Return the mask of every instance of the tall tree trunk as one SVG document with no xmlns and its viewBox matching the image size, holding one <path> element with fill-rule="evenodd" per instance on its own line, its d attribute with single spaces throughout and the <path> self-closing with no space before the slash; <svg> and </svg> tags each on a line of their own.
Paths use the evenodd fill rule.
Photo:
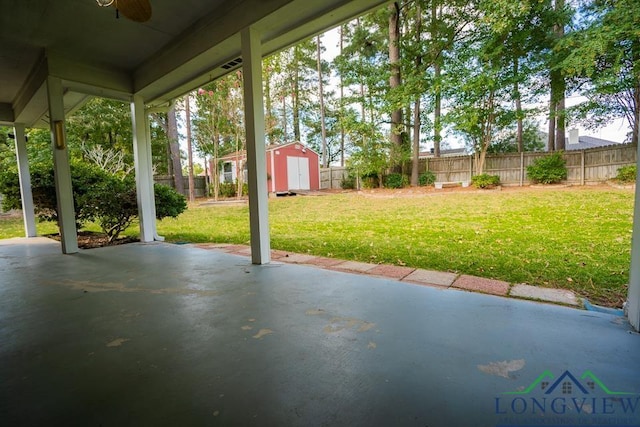
<svg viewBox="0 0 640 427">
<path fill-rule="evenodd" d="M 174 175 L 173 166 L 173 162 L 171 146 L 170 141 L 168 137 L 168 124 L 166 120 L 162 125 L 167 136 L 167 140 L 168 142 L 166 146 L 167 171 L 168 176 L 172 176 Z M 174 184 L 175 186 L 175 182 L 174 180 Z"/>
<path fill-rule="evenodd" d="M 413 107 L 413 131 L 412 135 L 413 139 L 412 144 L 413 151 L 412 156 L 412 163 L 410 184 L 415 187 L 419 185 L 419 165 L 420 143 L 421 117 L 420 95 L 417 95 Z M 415 39 L 416 45 L 420 43 L 422 28 L 422 10 L 419 2 L 416 5 L 415 32 Z M 420 73 L 422 69 L 422 58 L 421 53 L 417 53 L 415 59 L 416 72 Z"/>
<path fill-rule="evenodd" d="M 361 119 L 363 124 L 367 124 L 367 120 L 366 111 L 367 113 L 366 106 L 367 104 L 365 96 L 365 92 L 363 83 L 360 83 L 361 108 Z M 362 135 L 362 148 L 366 147 L 368 139 L 367 136 L 368 131 L 364 131 L 361 135 Z"/>
<path fill-rule="evenodd" d="M 551 71 L 551 84 L 552 102 L 554 102 L 555 122 L 555 150 L 565 150 L 565 119 L 566 115 L 565 108 L 565 96 L 566 84 L 561 70 L 554 67 Z M 554 25 L 554 32 L 557 43 L 564 37 L 564 25 L 561 16 L 565 4 L 563 0 L 555 0 L 556 23 Z"/>
<path fill-rule="evenodd" d="M 475 174 L 478 175 L 484 173 L 485 162 L 488 149 L 491 144 L 493 128 L 495 123 L 495 102 L 495 94 L 493 90 L 490 90 L 485 106 L 486 111 L 491 111 L 488 115 L 486 123 L 483 124 L 480 151 L 479 155 L 475 155 L 476 165 Z"/>
<path fill-rule="evenodd" d="M 442 138 L 441 134 L 442 128 L 442 114 L 441 110 L 442 100 L 441 73 L 441 67 L 438 58 L 434 64 L 434 79 L 436 87 L 435 86 L 434 113 L 434 157 L 439 158 L 441 155 L 441 142 Z"/>
<path fill-rule="evenodd" d="M 341 72 L 340 74 L 340 117 L 341 115 L 340 124 L 340 148 L 341 152 L 340 159 L 340 166 L 344 168 L 345 162 L 345 131 L 343 119 L 344 115 L 344 90 L 343 77 Z M 344 42 L 344 33 L 345 25 L 343 24 L 340 28 L 340 44 L 339 42 L 340 56 L 343 52 Z"/>
<path fill-rule="evenodd" d="M 389 61 L 391 73 L 390 72 L 390 92 L 397 90 L 401 85 L 400 54 L 400 6 L 398 2 L 394 2 L 388 6 L 390 11 L 389 20 Z M 402 173 L 401 156 L 403 145 L 403 113 L 401 107 L 391 111 L 391 140 L 392 152 L 396 152 L 392 157 L 393 161 L 392 170 L 396 173 Z"/>
<path fill-rule="evenodd" d="M 328 167 L 327 148 L 326 134 L 325 115 L 324 101 L 323 84 L 323 79 L 321 57 L 321 43 L 320 34 L 317 37 L 317 69 L 319 81 L 319 96 L 320 110 L 321 132 L 322 156 L 322 167 Z"/>
<path fill-rule="evenodd" d="M 214 154 L 213 163 L 211 167 L 214 177 L 214 200 L 217 201 L 219 197 L 220 181 L 219 155 L 219 141 L 220 137 L 218 128 L 216 127 L 214 134 Z"/>
<path fill-rule="evenodd" d="M 632 128 L 632 132 L 631 143 L 640 144 L 640 41 L 636 40 L 632 44 L 632 57 L 633 61 L 632 72 L 634 84 L 633 92 L 632 113 L 633 120 L 630 124 Z"/>
<path fill-rule="evenodd" d="M 441 84 L 441 60 L 442 56 L 439 52 L 434 58 L 434 82 L 435 86 L 434 91 L 434 157 L 439 158 L 441 154 L 441 131 L 442 127 L 441 118 L 442 89 Z M 438 3 L 436 0 L 432 0 L 431 7 L 431 15 L 430 30 L 432 40 L 439 40 L 438 21 Z"/>
<path fill-rule="evenodd" d="M 204 191 L 205 197 L 209 197 L 210 193 L 210 183 L 208 182 L 209 174 L 209 159 L 208 159 L 206 154 L 205 154 L 203 159 L 204 169 L 205 187 Z"/>
<path fill-rule="evenodd" d="M 286 143 L 288 139 L 288 130 L 287 121 L 286 100 L 286 96 L 283 96 L 282 99 L 283 122 L 283 143 Z"/>
<path fill-rule="evenodd" d="M 178 135 L 177 120 L 175 107 L 175 103 L 172 103 L 167 113 L 167 135 L 169 142 L 171 159 L 172 163 L 174 182 L 175 189 L 181 194 L 185 194 L 184 187 L 184 182 L 182 173 L 181 158 Z"/>
<path fill-rule="evenodd" d="M 640 78 L 635 86 L 633 95 L 635 107 L 633 114 L 634 116 L 634 121 L 632 125 L 632 135 L 631 142 L 635 144 L 640 144 Z"/>
<path fill-rule="evenodd" d="M 420 105 L 420 97 L 418 96 L 414 103 L 413 118 L 413 152 L 412 159 L 411 182 L 411 186 L 419 186 L 419 170 L 418 172 L 419 164 L 420 142 L 420 114 L 421 110 Z"/>
<path fill-rule="evenodd" d="M 195 202 L 195 184 L 193 166 L 193 156 L 191 132 L 191 120 L 190 101 L 190 97 L 188 93 L 185 97 L 185 104 L 186 126 L 187 145 L 188 155 L 188 171 L 189 193 L 189 202 Z"/>
<path fill-rule="evenodd" d="M 556 150 L 565 150 L 566 142 L 565 131 L 566 115 L 565 104 L 565 100 L 564 79 L 562 79 L 562 89 L 560 90 L 561 96 L 557 103 L 556 110 L 557 119 L 556 126 L 556 131 L 555 146 Z"/>
<path fill-rule="evenodd" d="M 521 95 L 519 88 L 519 57 L 515 55 L 513 64 L 514 84 L 514 95 L 516 111 L 517 126 L 516 141 L 519 154 L 524 151 L 523 118 Z"/>
<path fill-rule="evenodd" d="M 366 101 L 364 85 L 363 81 L 365 76 L 360 76 L 361 78 L 359 84 L 359 91 L 361 102 L 360 106 L 361 108 L 361 120 L 363 125 L 367 123 L 366 112 L 366 108 L 367 104 Z M 366 131 L 361 133 L 362 139 L 362 145 L 363 149 L 366 147 L 367 141 Z M 361 23 L 359 18 L 356 18 L 356 25 L 360 28 Z"/>
<path fill-rule="evenodd" d="M 556 104 L 554 101 L 554 93 L 552 88 L 550 96 L 549 107 L 549 119 L 548 132 L 547 151 L 552 152 L 555 150 L 555 144 L 556 122 Z"/>
<path fill-rule="evenodd" d="M 293 117 L 294 137 L 296 142 L 301 142 L 300 112 L 299 98 L 300 84 L 299 86 L 300 70 L 300 56 L 299 47 L 295 45 L 294 50 L 294 68 L 293 91 L 292 95 L 293 101 Z"/>
<path fill-rule="evenodd" d="M 242 164 L 242 160 L 240 157 L 239 134 L 236 131 L 236 139 L 235 137 L 236 145 L 236 199 L 240 199 L 242 196 L 243 174 L 244 168 Z"/>
<path fill-rule="evenodd" d="M 272 144 L 273 128 L 272 100 L 271 97 L 271 86 L 270 81 L 271 73 L 267 66 L 267 70 L 263 72 L 264 83 L 263 84 L 264 88 L 265 110 L 265 134 L 268 144 Z"/>
</svg>

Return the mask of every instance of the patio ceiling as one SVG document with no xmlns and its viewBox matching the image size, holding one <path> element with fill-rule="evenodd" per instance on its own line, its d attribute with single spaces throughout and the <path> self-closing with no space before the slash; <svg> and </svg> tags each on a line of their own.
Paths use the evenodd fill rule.
<svg viewBox="0 0 640 427">
<path fill-rule="evenodd" d="M 146 23 L 137 23 L 116 15 L 114 7 L 101 8 L 94 0 L 0 0 L 3 12 L 0 17 L 0 124 L 22 123 L 29 127 L 48 127 L 45 82 L 47 74 L 61 78 L 65 89 L 65 110 L 69 113 L 92 95 L 129 100 L 134 93 L 142 96 L 147 106 L 159 106 L 238 67 L 239 63 L 223 68 L 229 62 L 240 57 L 240 31 L 251 25 L 261 36 L 263 54 L 267 55 L 381 5 L 383 0 L 168 0 L 150 0 L 154 15 Z"/>
</svg>

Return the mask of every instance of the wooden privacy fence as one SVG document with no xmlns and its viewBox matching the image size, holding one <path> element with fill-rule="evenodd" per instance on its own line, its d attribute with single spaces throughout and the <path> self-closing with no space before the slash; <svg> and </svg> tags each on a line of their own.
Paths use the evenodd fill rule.
<svg viewBox="0 0 640 427">
<path fill-rule="evenodd" d="M 615 177 L 620 166 L 635 165 L 637 160 L 637 146 L 632 144 L 621 144 L 621 145 L 581 150 L 565 151 L 562 157 L 566 160 L 567 172 L 567 183 L 584 185 L 590 183 L 603 182 Z M 499 176 L 501 183 L 505 185 L 525 185 L 531 183 L 528 178 L 526 168 L 539 158 L 549 155 L 545 152 L 529 152 L 527 153 L 516 153 L 488 155 L 485 162 L 485 173 Z M 470 181 L 475 172 L 473 168 L 474 164 L 474 156 L 462 156 L 421 159 L 419 165 L 419 172 L 422 173 L 428 170 L 434 173 L 438 182 L 447 182 Z"/>
<path fill-rule="evenodd" d="M 320 168 L 320 189 L 341 189 L 343 179 L 348 177 L 348 169 L 345 167 L 332 167 L 328 168 Z"/>
<path fill-rule="evenodd" d="M 196 197 L 204 197 L 206 194 L 206 177 L 202 176 L 194 176 L 195 194 Z M 154 176 L 154 183 L 163 184 L 175 188 L 173 176 L 169 175 L 158 175 Z M 185 176 L 183 179 L 184 188 L 182 194 L 189 194 L 189 179 Z"/>
</svg>

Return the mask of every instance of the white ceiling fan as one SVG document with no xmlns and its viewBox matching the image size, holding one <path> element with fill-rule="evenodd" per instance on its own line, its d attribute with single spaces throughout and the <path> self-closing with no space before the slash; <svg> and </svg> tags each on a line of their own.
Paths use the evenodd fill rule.
<svg viewBox="0 0 640 427">
<path fill-rule="evenodd" d="M 96 0 L 99 6 L 104 7 L 114 6 L 116 10 L 116 15 L 118 18 L 120 13 L 130 20 L 137 22 L 146 22 L 151 18 L 152 14 L 151 6 L 148 0 Z"/>
</svg>

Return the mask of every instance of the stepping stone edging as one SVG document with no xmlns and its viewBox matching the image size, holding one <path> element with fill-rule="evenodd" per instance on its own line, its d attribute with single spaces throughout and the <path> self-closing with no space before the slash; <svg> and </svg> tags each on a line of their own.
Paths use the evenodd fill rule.
<svg viewBox="0 0 640 427">
<path fill-rule="evenodd" d="M 409 267 L 381 264 L 372 264 L 355 261 L 349 261 L 304 254 L 299 254 L 278 250 L 272 250 L 272 259 L 281 262 L 307 265 L 344 272 L 359 274 L 364 274 L 397 280 L 402 282 L 429 286 L 444 289 L 453 288 L 463 290 L 544 302 L 576 307 L 583 307 L 574 292 L 567 290 L 541 287 L 525 284 L 513 284 L 503 281 L 467 275 L 459 275 L 455 273 L 434 271 Z M 222 244 L 195 244 L 196 247 L 207 250 L 215 250 L 242 256 L 250 256 L 250 247 L 244 245 Z"/>
</svg>

